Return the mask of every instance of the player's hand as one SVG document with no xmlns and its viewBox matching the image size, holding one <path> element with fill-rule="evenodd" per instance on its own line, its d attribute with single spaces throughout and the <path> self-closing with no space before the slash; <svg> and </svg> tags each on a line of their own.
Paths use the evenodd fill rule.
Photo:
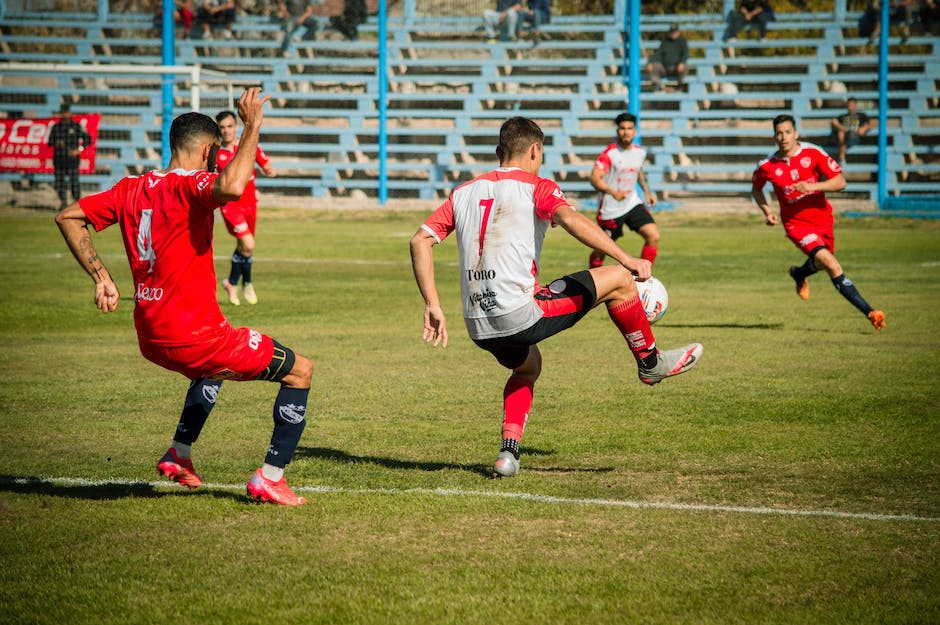
<svg viewBox="0 0 940 625">
<path fill-rule="evenodd" d="M 631 258 L 629 262 L 624 263 L 624 267 L 628 269 L 639 281 L 647 281 L 651 276 L 651 271 L 652 263 L 646 259 L 638 258 Z"/>
<path fill-rule="evenodd" d="M 113 281 L 107 280 L 95 284 L 95 291 L 94 299 L 96 307 L 103 313 L 106 314 L 113 311 L 117 308 L 119 300 L 119 293 L 117 288 Z"/>
<path fill-rule="evenodd" d="M 655 194 L 651 194 L 647 196 L 647 205 L 651 207 L 653 207 L 656 205 L 657 201 Z"/>
<path fill-rule="evenodd" d="M 797 191 L 804 194 L 811 193 L 815 191 L 815 184 L 805 181 L 800 181 L 795 184 L 793 188 Z"/>
<path fill-rule="evenodd" d="M 271 94 L 260 98 L 262 87 L 250 87 L 245 90 L 239 99 L 238 104 L 238 115 L 245 125 L 259 125 L 263 118 L 263 104 L 272 98 Z"/>
<path fill-rule="evenodd" d="M 772 212 L 765 215 L 765 221 L 766 225 L 771 226 L 775 226 L 778 222 L 778 218 L 776 214 Z"/>
<path fill-rule="evenodd" d="M 437 347 L 440 343 L 443 348 L 446 348 L 448 340 L 444 313 L 440 307 L 426 306 L 424 316 L 423 340 L 428 343 L 432 343 L 433 347 Z"/>
</svg>

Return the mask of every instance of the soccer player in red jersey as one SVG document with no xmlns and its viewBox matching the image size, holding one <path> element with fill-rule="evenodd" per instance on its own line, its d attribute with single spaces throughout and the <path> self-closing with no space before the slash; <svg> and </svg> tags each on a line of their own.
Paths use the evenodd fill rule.
<svg viewBox="0 0 940 625">
<path fill-rule="evenodd" d="M 258 300 L 252 281 L 252 271 L 258 201 L 253 167 L 251 177 L 243 195 L 240 199 L 222 205 L 221 211 L 228 232 L 236 238 L 237 244 L 231 259 L 230 277 L 223 279 L 222 284 L 227 293 L 231 304 L 240 305 L 237 289 L 239 282 L 243 283 L 242 295 L 249 304 L 256 304 Z M 221 146 L 216 157 L 216 170 L 221 172 L 234 157 L 239 145 L 237 134 L 237 123 L 235 114 L 229 110 L 218 114 L 216 118 L 221 134 Z M 258 146 L 255 151 L 255 162 L 267 177 L 276 177 L 276 171 L 266 153 Z"/>
<path fill-rule="evenodd" d="M 504 416 L 501 448 L 493 469 L 494 477 L 511 477 L 519 472 L 519 447 L 541 368 L 541 356 L 537 343 L 574 325 L 596 305 L 602 303 L 636 359 L 640 381 L 651 385 L 692 368 L 702 355 L 702 346 L 696 343 L 670 351 L 659 351 L 638 294 L 635 278 L 643 281 L 650 277 L 651 262 L 629 256 L 593 222 L 572 208 L 555 182 L 537 175 L 543 160 L 543 133 L 535 121 L 515 116 L 502 125 L 496 152 L 501 167 L 457 187 L 448 198 L 420 227 L 410 242 L 414 275 L 425 302 L 423 339 L 434 346 L 447 346 L 448 336 L 434 275 L 433 247 L 455 232 L 458 249 L 464 321 L 471 339 L 511 372 L 503 393 Z M 567 275 L 541 286 L 538 281 L 540 254 L 548 226 L 559 225 L 580 242 L 615 259 L 617 263 Z"/>
<path fill-rule="evenodd" d="M 885 327 L 885 313 L 872 308 L 860 294 L 852 281 L 848 279 L 834 253 L 833 211 L 824 193 L 845 189 L 846 181 L 839 165 L 818 146 L 800 141 L 794 118 L 784 113 L 773 120 L 774 135 L 778 150 L 760 162 L 752 177 L 752 196 L 764 215 L 768 226 L 775 226 L 778 222 L 777 216 L 771 209 L 762 188 L 768 182 L 772 183 L 780 208 L 780 217 L 787 236 L 808 258 L 801 266 L 790 266 L 789 273 L 795 282 L 796 292 L 804 300 L 809 298 L 808 277 L 821 269 L 827 272 L 838 292 L 863 313 L 878 331 Z"/>
<path fill-rule="evenodd" d="M 657 201 L 656 196 L 650 191 L 642 168 L 647 158 L 647 150 L 634 142 L 637 134 L 636 117 L 629 113 L 622 113 L 615 118 L 617 140 L 607 146 L 595 161 L 590 180 L 591 184 L 598 192 L 598 206 L 597 221 L 601 228 L 615 241 L 622 236 L 624 224 L 645 239 L 640 256 L 653 264 L 657 255 L 660 236 L 657 225 L 646 205 L 653 207 Z M 589 268 L 603 265 L 605 254 L 599 250 L 593 250 L 589 258 Z M 637 184 L 642 188 L 644 199 L 637 192 Z"/>
<path fill-rule="evenodd" d="M 223 380 L 266 380 L 281 384 L 273 408 L 274 430 L 265 460 L 246 486 L 252 499 L 296 506 L 305 501 L 293 493 L 283 476 L 285 466 L 291 461 L 306 423 L 305 414 L 312 373 L 312 362 L 257 330 L 232 327 L 223 315 L 217 301 L 212 239 L 215 208 L 241 197 L 254 169 L 254 156 L 263 117 L 263 105 L 270 97 L 259 98 L 260 88 L 250 88 L 239 99 L 238 112 L 245 125 L 241 150 L 222 174 L 210 172 L 221 134 L 213 118 L 194 112 L 176 117 L 170 128 L 171 158 L 168 169 L 122 179 L 112 188 L 74 203 L 59 212 L 55 220 L 77 262 L 94 279 L 94 303 L 105 314 L 117 309 L 119 290 L 93 245 L 88 226 L 100 231 L 116 223 L 120 229 L 135 286 L 134 319 L 142 356 L 191 380 L 171 447 L 157 463 L 158 472 L 192 489 L 203 483 L 191 464 L 190 451 L 211 411 Z"/>
</svg>

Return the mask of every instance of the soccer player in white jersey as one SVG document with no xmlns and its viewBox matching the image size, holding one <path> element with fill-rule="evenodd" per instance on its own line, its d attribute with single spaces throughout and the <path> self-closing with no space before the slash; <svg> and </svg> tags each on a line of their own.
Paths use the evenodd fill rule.
<svg viewBox="0 0 940 625">
<path fill-rule="evenodd" d="M 624 225 L 644 238 L 640 257 L 653 264 L 657 255 L 660 234 L 653 218 L 646 206 L 654 207 L 658 199 L 649 189 L 642 167 L 647 157 L 647 149 L 633 143 L 637 134 L 636 117 L 629 113 L 622 113 L 615 118 L 617 140 L 607 146 L 595 161 L 590 181 L 593 187 L 599 192 L 597 220 L 599 225 L 611 239 L 616 240 L 622 236 Z M 598 267 L 603 264 L 605 256 L 602 250 L 594 249 L 589 258 L 589 268 Z M 637 192 L 637 184 L 643 189 L 643 199 Z"/>
<path fill-rule="evenodd" d="M 456 188 L 449 197 L 420 227 L 410 242 L 414 274 L 425 303 L 423 339 L 434 346 L 447 346 L 448 334 L 434 275 L 433 248 L 454 231 L 457 240 L 464 320 L 471 339 L 512 372 L 504 388 L 504 416 L 501 447 L 494 468 L 494 477 L 508 477 L 518 474 L 520 442 L 533 398 L 535 383 L 541 372 L 541 356 L 537 343 L 576 324 L 593 306 L 602 303 L 637 361 L 639 380 L 651 385 L 692 368 L 702 356 L 702 346 L 696 343 L 670 351 L 659 351 L 639 298 L 635 280 L 647 280 L 651 274 L 651 262 L 629 256 L 593 222 L 573 209 L 555 182 L 537 175 L 543 160 L 543 133 L 535 121 L 515 116 L 501 126 L 497 151 L 500 167 Z M 618 262 L 558 278 L 542 286 L 538 280 L 541 249 L 549 225 L 558 225 L 589 248 L 598 249 Z"/>
</svg>

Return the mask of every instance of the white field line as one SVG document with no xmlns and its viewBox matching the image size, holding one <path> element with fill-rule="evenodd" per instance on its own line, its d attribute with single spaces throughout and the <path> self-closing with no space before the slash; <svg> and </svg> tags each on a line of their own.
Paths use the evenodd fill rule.
<svg viewBox="0 0 940 625">
<path fill-rule="evenodd" d="M 895 521 L 940 522 L 940 517 L 929 517 L 907 514 L 859 513 L 834 510 L 808 510 L 766 507 L 757 507 L 666 502 L 649 502 L 609 499 L 581 498 L 571 498 L 520 492 L 503 492 L 446 488 L 395 488 L 355 489 L 327 486 L 300 486 L 292 488 L 295 492 L 332 494 L 435 495 L 443 497 L 470 497 L 508 499 L 551 504 L 667 510 L 687 512 L 714 512 L 779 516 L 837 518 L 890 522 Z M 102 488 L 126 486 L 179 489 L 180 487 L 168 481 L 150 481 L 117 479 L 97 480 L 69 477 L 25 478 L 0 477 L 0 485 L 40 485 Z M 234 491 L 244 491 L 244 484 L 220 484 L 204 483 L 204 488 Z"/>
</svg>

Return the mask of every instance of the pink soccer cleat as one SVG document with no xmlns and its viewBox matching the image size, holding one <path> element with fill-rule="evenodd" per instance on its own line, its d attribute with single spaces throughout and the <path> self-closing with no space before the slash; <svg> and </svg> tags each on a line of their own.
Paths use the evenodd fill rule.
<svg viewBox="0 0 940 625">
<path fill-rule="evenodd" d="M 157 463 L 157 472 L 162 475 L 191 489 L 199 487 L 203 483 L 200 477 L 195 471 L 190 458 L 183 459 L 178 457 L 172 446 Z"/>
<path fill-rule="evenodd" d="M 260 502 L 269 502 L 281 505 L 294 506 L 298 506 L 306 502 L 305 498 L 297 496 L 290 488 L 284 478 L 276 482 L 269 480 L 263 476 L 261 468 L 258 468 L 247 484 L 246 489 L 248 496 Z"/>
</svg>

